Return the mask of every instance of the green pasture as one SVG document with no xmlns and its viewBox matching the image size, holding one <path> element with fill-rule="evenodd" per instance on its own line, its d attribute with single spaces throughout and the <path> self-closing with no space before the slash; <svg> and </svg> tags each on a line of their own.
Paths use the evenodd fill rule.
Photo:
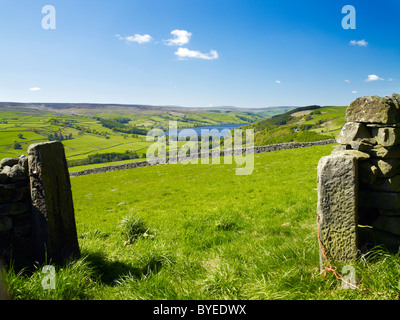
<svg viewBox="0 0 400 320">
<path fill-rule="evenodd" d="M 363 255 L 354 264 L 358 286 L 385 294 L 372 294 L 367 290 L 342 289 L 342 283 L 330 273 L 320 276 L 316 218 L 316 170 L 319 159 L 332 151 L 332 145 L 278 151 L 254 155 L 254 173 L 243 176 L 235 175 L 236 164 L 224 164 L 224 157 L 219 164 L 168 164 L 71 178 L 78 234 L 82 257 L 56 268 L 56 290 L 45 290 L 40 286 L 44 276 L 39 265 L 21 270 L 16 267 L 9 268 L 5 276 L 14 299 L 220 299 L 327 299 L 397 299 L 399 295 L 400 261 L 398 254 L 377 249 Z M 339 273 L 342 266 L 337 265 Z"/>
</svg>

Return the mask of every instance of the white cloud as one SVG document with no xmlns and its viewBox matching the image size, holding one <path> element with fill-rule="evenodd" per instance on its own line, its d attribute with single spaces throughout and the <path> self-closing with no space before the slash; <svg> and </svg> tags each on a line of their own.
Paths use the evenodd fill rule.
<svg viewBox="0 0 400 320">
<path fill-rule="evenodd" d="M 275 80 L 275 83 L 280 84 L 281 84 L 281 81 L 279 80 Z"/>
<path fill-rule="evenodd" d="M 352 91 L 353 94 L 357 94 L 357 91 L 353 90 L 355 91 Z"/>
<path fill-rule="evenodd" d="M 145 43 L 152 41 L 153 38 L 148 34 L 140 35 L 141 34 L 136 34 L 132 36 L 122 37 L 122 36 L 118 34 L 114 35 L 120 40 L 124 40 L 128 43 L 135 42 L 140 44 Z"/>
<path fill-rule="evenodd" d="M 379 77 L 379 76 L 372 74 L 370 74 L 365 81 L 368 82 L 383 80 L 385 79 Z"/>
<path fill-rule="evenodd" d="M 28 89 L 31 91 L 39 91 L 42 89 L 38 87 L 33 87 Z"/>
<path fill-rule="evenodd" d="M 389 78 L 387 81 L 391 82 L 395 80 L 393 78 Z"/>
<path fill-rule="evenodd" d="M 350 41 L 350 45 L 355 45 L 365 47 L 368 45 L 368 41 L 367 43 L 364 39 L 360 40 L 357 40 L 359 41 L 353 40 Z"/>
<path fill-rule="evenodd" d="M 174 45 L 181 46 L 186 44 L 189 43 L 192 33 L 185 30 L 180 30 L 176 29 L 170 32 L 175 37 L 172 39 L 164 40 L 164 43 L 165 41 L 167 45 Z"/>
<path fill-rule="evenodd" d="M 188 50 L 190 49 L 180 47 L 175 53 L 175 55 L 177 55 L 179 60 L 182 60 L 186 58 L 193 58 L 209 60 L 218 59 L 219 56 L 216 50 L 212 50 L 211 49 L 209 53 L 202 53 L 198 51 L 194 50 Z"/>
<path fill-rule="evenodd" d="M 344 82 L 349 83 L 350 83 L 350 80 L 346 80 L 348 79 L 344 80 Z"/>
</svg>

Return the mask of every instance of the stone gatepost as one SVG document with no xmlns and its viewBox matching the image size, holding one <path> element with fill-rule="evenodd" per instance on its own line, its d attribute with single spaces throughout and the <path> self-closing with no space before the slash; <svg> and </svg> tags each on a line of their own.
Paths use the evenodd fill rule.
<svg viewBox="0 0 400 320">
<path fill-rule="evenodd" d="M 361 97 L 352 102 L 346 111 L 346 123 L 343 127 L 338 138 L 339 145 L 334 147 L 331 155 L 321 158 L 318 165 L 318 220 L 321 266 L 323 268 L 327 258 L 330 263 L 349 263 L 355 260 L 360 252 L 380 244 L 391 250 L 398 250 L 400 243 L 400 95 L 394 94 L 390 97 Z"/>
<path fill-rule="evenodd" d="M 63 146 L 61 142 L 45 142 L 31 145 L 28 149 L 29 174 L 32 206 L 32 237 L 33 255 L 35 260 L 61 262 L 70 257 L 80 257 L 80 252 L 77 237 L 71 188 L 69 174 Z"/>
<path fill-rule="evenodd" d="M 324 248 L 320 248 L 320 260 L 322 266 L 325 260 L 324 253 L 328 260 L 343 261 L 353 260 L 357 254 L 357 237 L 358 203 L 357 199 L 358 187 L 358 181 L 357 177 L 358 169 L 357 157 L 351 155 L 337 154 L 331 156 L 323 157 L 318 164 L 318 188 L 319 198 L 317 210 L 318 214 L 319 236 Z"/>
</svg>

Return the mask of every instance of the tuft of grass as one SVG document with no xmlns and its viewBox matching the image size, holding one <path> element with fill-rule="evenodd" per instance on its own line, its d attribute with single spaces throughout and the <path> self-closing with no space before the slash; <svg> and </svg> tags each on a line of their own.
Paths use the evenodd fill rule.
<svg viewBox="0 0 400 320">
<path fill-rule="evenodd" d="M 138 216 L 138 215 L 131 212 L 123 218 L 117 228 L 126 241 L 126 245 L 132 243 L 139 238 L 146 238 L 153 235 L 149 235 L 149 228 L 146 224 L 142 217 Z"/>
<path fill-rule="evenodd" d="M 215 226 L 217 230 L 229 231 L 233 231 L 241 229 L 240 228 L 240 224 L 238 214 L 234 212 L 225 212 L 227 211 L 220 213 L 218 218 L 215 223 Z"/>
<path fill-rule="evenodd" d="M 143 276 L 147 277 L 154 274 L 158 273 L 162 267 L 172 265 L 175 258 L 168 251 L 162 243 L 157 248 L 153 248 L 140 257 L 140 261 L 142 273 Z"/>
</svg>

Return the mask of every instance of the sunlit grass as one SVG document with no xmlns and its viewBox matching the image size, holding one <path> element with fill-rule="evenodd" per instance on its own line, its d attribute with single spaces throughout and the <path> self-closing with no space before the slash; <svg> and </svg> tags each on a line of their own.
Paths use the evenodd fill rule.
<svg viewBox="0 0 400 320">
<path fill-rule="evenodd" d="M 399 297 L 400 260 L 398 255 L 379 250 L 364 256 L 355 264 L 357 281 L 361 288 L 369 288 L 375 292 L 386 292 L 382 295 L 374 295 L 366 291 L 340 289 L 342 283 L 329 273 L 324 277 L 320 275 L 316 220 L 316 169 L 319 158 L 331 152 L 332 145 L 286 150 L 256 155 L 254 173 L 247 176 L 235 176 L 236 164 L 225 165 L 222 158 L 220 165 L 161 165 L 71 178 L 79 240 L 83 257 L 64 266 L 57 266 L 57 288 L 48 292 L 40 287 L 42 276 L 39 267 L 20 272 L 14 269 L 7 274 L 11 292 L 16 299 L 391 299 Z M 123 236 L 140 228 L 133 238 Z"/>
</svg>

